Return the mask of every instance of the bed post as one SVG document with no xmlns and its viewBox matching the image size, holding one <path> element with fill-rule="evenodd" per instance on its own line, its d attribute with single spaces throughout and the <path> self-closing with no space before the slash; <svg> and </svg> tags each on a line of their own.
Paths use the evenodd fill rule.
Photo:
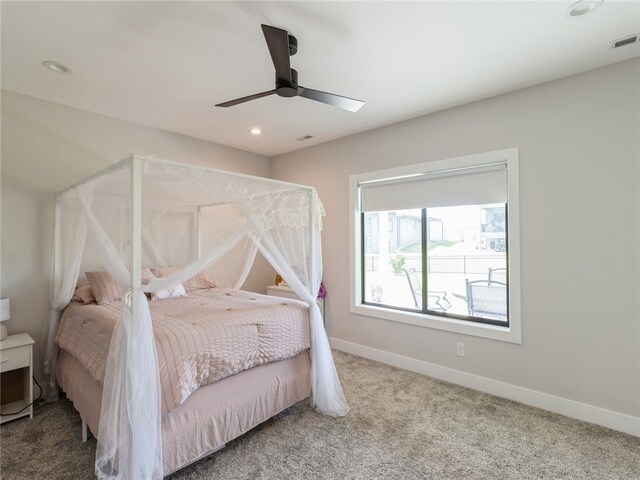
<svg viewBox="0 0 640 480">
<path fill-rule="evenodd" d="M 131 290 L 134 294 L 141 284 L 141 209 L 142 205 L 141 198 L 141 166 L 142 158 L 136 155 L 131 156 L 132 218 L 132 253 L 131 276 Z M 137 295 L 132 295 L 132 302 L 131 306 L 132 312 L 137 311 L 137 305 L 138 299 Z"/>
<path fill-rule="evenodd" d="M 309 194 L 309 236 L 310 244 L 309 248 L 310 254 L 310 270 L 310 279 L 315 279 L 316 271 L 316 253 L 316 245 L 314 239 L 316 231 L 316 226 L 314 220 L 314 210 L 315 206 L 314 197 L 314 190 L 315 189 L 311 188 Z M 318 292 L 311 292 L 312 296 L 317 296 Z"/>
<path fill-rule="evenodd" d="M 61 279 L 61 265 L 60 261 L 61 249 L 61 214 L 60 199 L 57 195 L 55 200 L 54 221 L 55 228 L 54 233 L 54 280 L 52 300 L 54 304 L 56 300 L 55 297 L 58 293 Z"/>
<path fill-rule="evenodd" d="M 201 257 L 201 224 L 200 226 L 201 220 L 201 206 L 197 206 L 196 209 L 196 253 L 198 261 Z"/>
<path fill-rule="evenodd" d="M 55 199 L 54 214 L 54 243 L 53 274 L 54 278 L 50 290 L 50 296 L 49 330 L 47 333 L 46 345 L 44 347 L 44 369 L 48 376 L 48 390 L 47 397 L 57 396 L 56 370 L 56 366 L 58 350 L 54 340 L 56 333 L 52 327 L 58 314 L 56 310 L 61 287 L 62 277 L 61 250 L 61 212 L 60 197 L 58 194 Z M 53 396 L 52 392 L 56 393 Z"/>
</svg>

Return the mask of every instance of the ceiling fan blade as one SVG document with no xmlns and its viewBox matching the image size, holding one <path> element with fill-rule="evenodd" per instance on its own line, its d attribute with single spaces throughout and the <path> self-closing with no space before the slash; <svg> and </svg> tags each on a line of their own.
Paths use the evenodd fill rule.
<svg viewBox="0 0 640 480">
<path fill-rule="evenodd" d="M 352 112 L 356 112 L 363 106 L 365 102 L 347 97 L 302 87 L 298 87 L 298 95 L 302 97 L 338 107 Z"/>
<path fill-rule="evenodd" d="M 277 79 L 284 80 L 291 82 L 291 73 L 289 47 L 288 32 L 278 28 L 262 24 L 262 29 L 275 69 Z"/>
<path fill-rule="evenodd" d="M 252 95 L 243 97 L 215 105 L 217 107 L 225 107 L 223 108 L 234 106 L 246 102 L 268 96 L 276 93 L 275 89 L 274 90 L 267 91 Z"/>
</svg>

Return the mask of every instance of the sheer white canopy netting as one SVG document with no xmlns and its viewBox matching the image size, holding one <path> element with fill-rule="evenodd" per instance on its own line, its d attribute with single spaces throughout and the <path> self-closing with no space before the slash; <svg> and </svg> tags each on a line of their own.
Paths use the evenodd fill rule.
<svg viewBox="0 0 640 480">
<path fill-rule="evenodd" d="M 105 269 L 127 292 L 123 305 L 121 321 L 116 324 L 110 346 L 104 382 L 95 474 L 102 479 L 162 479 L 160 386 L 153 330 L 146 292 L 156 293 L 183 282 L 205 269 L 218 286 L 238 288 L 245 282 L 258 249 L 310 308 L 312 404 L 321 414 L 344 416 L 348 410 L 333 361 L 321 314 L 315 301 L 322 277 L 321 242 L 320 238 L 322 206 L 314 188 L 273 180 L 133 155 L 103 172 L 59 194 L 56 205 L 56 239 L 54 291 L 46 345 L 45 368 L 54 389 L 55 360 L 57 353 L 54 340 L 61 312 L 70 301 L 78 282 L 83 283 L 83 271 Z M 140 270 L 144 267 L 178 266 L 170 275 L 142 283 Z"/>
</svg>

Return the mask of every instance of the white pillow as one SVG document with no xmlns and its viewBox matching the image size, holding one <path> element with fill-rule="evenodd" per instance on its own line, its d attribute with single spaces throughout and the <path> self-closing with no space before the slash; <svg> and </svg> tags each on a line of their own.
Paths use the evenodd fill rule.
<svg viewBox="0 0 640 480">
<path fill-rule="evenodd" d="M 156 293 L 152 293 L 151 298 L 152 301 L 158 299 L 162 299 L 179 298 L 187 296 L 186 295 L 185 287 L 181 284 L 179 284 L 174 287 L 166 289 L 161 290 Z"/>
</svg>

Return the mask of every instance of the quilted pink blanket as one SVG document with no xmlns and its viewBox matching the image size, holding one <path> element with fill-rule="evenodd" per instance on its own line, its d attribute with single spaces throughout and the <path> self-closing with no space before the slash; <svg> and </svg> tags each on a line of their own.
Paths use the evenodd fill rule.
<svg viewBox="0 0 640 480">
<path fill-rule="evenodd" d="M 230 289 L 213 288 L 190 293 L 188 297 L 150 302 L 160 373 L 163 413 L 170 411 L 182 403 L 200 387 L 256 366 L 292 357 L 309 348 L 309 310 L 303 302 Z M 93 304 L 88 305 L 72 302 L 66 309 L 62 317 L 56 338 L 59 347 L 71 353 L 100 384 L 104 378 L 106 361 L 113 328 L 121 314 L 121 302 L 101 306 Z"/>
</svg>

